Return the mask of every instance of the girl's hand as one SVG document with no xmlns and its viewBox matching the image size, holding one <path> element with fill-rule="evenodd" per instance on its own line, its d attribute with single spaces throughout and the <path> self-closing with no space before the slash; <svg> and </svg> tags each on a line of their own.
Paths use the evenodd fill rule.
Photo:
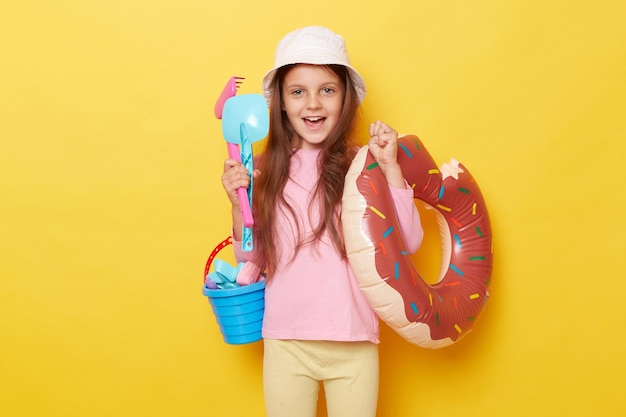
<svg viewBox="0 0 626 417">
<path fill-rule="evenodd" d="M 246 188 L 250 187 L 251 180 L 247 170 L 242 163 L 234 159 L 227 159 L 224 163 L 224 170 L 221 179 L 223 187 L 234 209 L 240 209 L 240 205 L 237 194 L 237 190 L 241 187 Z M 258 177 L 261 171 L 257 170 L 254 170 L 253 173 L 254 178 Z"/>
<path fill-rule="evenodd" d="M 392 128 L 381 121 L 377 121 L 370 124 L 369 132 L 370 136 L 369 143 L 369 149 L 375 159 L 381 167 L 388 165 L 391 165 L 397 162 L 397 145 L 398 133 Z"/>
<path fill-rule="evenodd" d="M 224 163 L 224 170 L 221 178 L 223 187 L 231 203 L 232 207 L 231 211 L 233 227 L 233 239 L 237 241 L 241 241 L 242 235 L 243 218 L 237 192 L 240 187 L 249 188 L 251 180 L 247 170 L 242 163 L 234 159 L 227 159 Z M 260 174 L 260 170 L 253 170 L 253 176 L 256 180 Z"/>
<path fill-rule="evenodd" d="M 371 124 L 369 129 L 370 137 L 368 144 L 369 150 L 387 178 L 387 182 L 391 185 L 398 188 L 405 188 L 405 183 L 401 169 L 397 161 L 398 133 L 392 128 L 381 121 L 377 121 Z"/>
</svg>

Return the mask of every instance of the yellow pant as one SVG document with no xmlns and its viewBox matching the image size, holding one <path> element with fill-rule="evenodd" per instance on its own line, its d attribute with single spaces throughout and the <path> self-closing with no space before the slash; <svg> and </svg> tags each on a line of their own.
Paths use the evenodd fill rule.
<svg viewBox="0 0 626 417">
<path fill-rule="evenodd" d="M 379 373 L 378 345 L 368 342 L 341 342 L 282 340 L 264 339 L 264 357 L 263 374 L 265 403 L 268 417 L 315 417 L 320 383 L 323 382 L 329 417 L 374 417 L 376 413 L 378 395 Z"/>
</svg>

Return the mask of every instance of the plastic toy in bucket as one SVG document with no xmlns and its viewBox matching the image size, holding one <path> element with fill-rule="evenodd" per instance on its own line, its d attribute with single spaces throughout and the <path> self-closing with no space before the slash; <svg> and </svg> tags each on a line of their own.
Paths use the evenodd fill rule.
<svg viewBox="0 0 626 417">
<path fill-rule="evenodd" d="M 261 333 L 264 311 L 265 280 L 261 280 L 249 285 L 238 286 L 233 288 L 226 288 L 212 289 L 203 284 L 203 293 L 208 299 L 225 342 L 229 344 L 245 344 L 255 342 L 262 339 Z M 218 245 L 213 251 L 206 264 L 204 277 L 208 274 L 212 261 L 220 250 L 233 242 L 230 236 Z"/>
</svg>

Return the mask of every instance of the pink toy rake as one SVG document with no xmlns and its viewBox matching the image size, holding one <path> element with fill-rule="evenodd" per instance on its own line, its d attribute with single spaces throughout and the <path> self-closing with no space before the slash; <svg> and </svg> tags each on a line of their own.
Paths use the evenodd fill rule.
<svg viewBox="0 0 626 417">
<path fill-rule="evenodd" d="M 241 85 L 246 77 L 232 76 L 226 84 L 215 105 L 214 109 L 214 113 L 217 119 L 221 120 L 223 115 L 223 111 L 226 101 L 230 98 L 235 96 L 240 85 Z M 246 189 L 241 186 L 237 191 L 239 201 L 242 213 L 244 227 L 251 228 L 253 225 L 253 219 Z M 227 140 L 227 146 L 229 158 L 242 162 L 240 149 L 238 143 Z"/>
<path fill-rule="evenodd" d="M 217 118 L 222 120 L 222 132 L 228 146 L 229 157 L 242 163 L 247 170 L 251 181 L 248 189 L 240 187 L 237 192 L 242 214 L 242 249 L 247 252 L 253 249 L 252 227 L 254 223 L 251 211 L 253 187 L 253 173 L 254 169 L 252 144 L 266 137 L 269 130 L 269 114 L 267 104 L 264 97 L 259 94 L 245 94 L 236 96 L 237 88 L 243 77 L 231 77 L 219 98 L 215 108 L 215 114 Z"/>
</svg>

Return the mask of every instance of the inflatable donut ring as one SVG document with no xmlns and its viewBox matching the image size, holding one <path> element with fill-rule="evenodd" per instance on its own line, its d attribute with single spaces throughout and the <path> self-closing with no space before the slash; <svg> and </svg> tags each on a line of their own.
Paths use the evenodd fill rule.
<svg viewBox="0 0 626 417">
<path fill-rule="evenodd" d="M 366 146 L 362 147 L 353 161 L 346 177 L 343 198 L 342 219 L 347 255 L 359 285 L 370 305 L 381 319 L 407 341 L 425 348 L 440 348 L 456 342 L 470 331 L 481 313 L 488 297 L 492 266 L 492 234 L 486 206 L 478 186 L 465 167 L 454 160 L 439 169 L 417 136 L 403 136 L 398 143 L 398 160 L 406 180 L 414 190 L 414 197 L 436 211 L 442 242 L 442 266 L 437 284 L 427 284 L 416 270 L 404 245 L 386 179 Z"/>
</svg>

